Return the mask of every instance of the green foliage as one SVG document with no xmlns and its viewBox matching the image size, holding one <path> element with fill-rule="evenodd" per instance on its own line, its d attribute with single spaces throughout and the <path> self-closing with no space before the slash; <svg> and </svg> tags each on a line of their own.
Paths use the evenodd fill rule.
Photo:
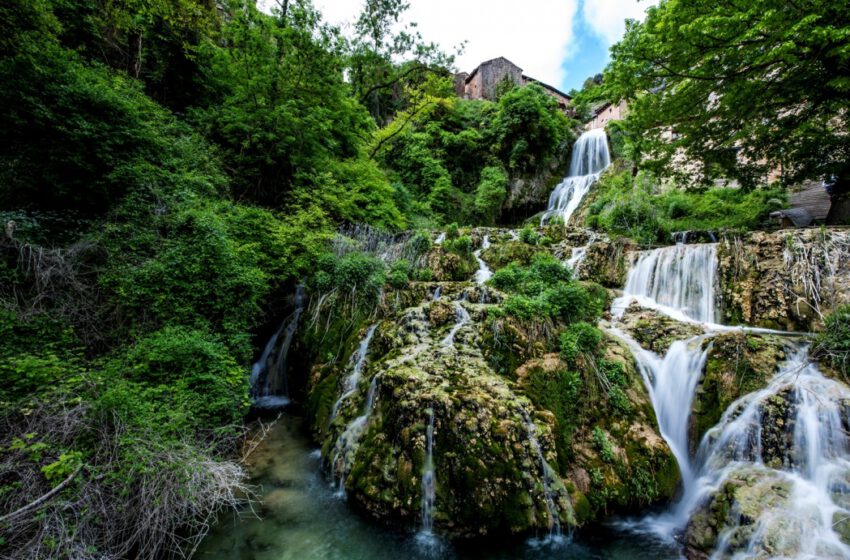
<svg viewBox="0 0 850 560">
<path fill-rule="evenodd" d="M 129 380 L 152 387 L 167 393 L 177 407 L 187 414 L 197 428 L 230 424 L 238 421 L 244 411 L 247 400 L 247 371 L 236 362 L 226 345 L 207 333 L 183 327 L 169 326 L 138 341 L 122 359 L 119 371 Z"/>
<path fill-rule="evenodd" d="M 485 167 L 481 173 L 481 179 L 476 189 L 475 198 L 475 207 L 476 211 L 480 217 L 481 223 L 485 225 L 493 225 L 507 195 L 508 176 L 501 167 Z"/>
<path fill-rule="evenodd" d="M 443 244 L 443 248 L 447 251 L 461 255 L 468 255 L 472 250 L 472 240 L 467 234 L 450 239 L 446 239 Z"/>
<path fill-rule="evenodd" d="M 770 213 L 781 206 L 787 195 L 779 188 L 765 188 L 748 191 L 739 189 L 715 187 L 701 191 L 684 191 L 673 188 L 664 189 L 655 177 L 648 173 L 640 173 L 635 177 L 628 171 L 605 174 L 594 188 L 592 201 L 589 205 L 587 225 L 607 232 L 627 236 L 642 244 L 669 243 L 673 232 L 682 231 L 746 231 L 757 228 L 768 221 Z"/>
<path fill-rule="evenodd" d="M 76 471 L 82 466 L 83 458 L 83 454 L 78 451 L 70 451 L 72 452 L 62 453 L 57 460 L 41 468 L 41 470 L 51 485 L 56 486 Z"/>
<path fill-rule="evenodd" d="M 561 357 L 569 364 L 575 365 L 577 358 L 581 355 L 595 356 L 598 352 L 600 348 L 602 340 L 602 333 L 597 327 L 585 322 L 579 322 L 570 325 L 561 335 Z"/>
<path fill-rule="evenodd" d="M 515 88 L 501 97 L 493 125 L 496 142 L 496 151 L 511 170 L 526 171 L 541 167 L 547 163 L 561 144 L 570 140 L 570 121 L 558 108 L 557 101 L 536 84 Z"/>
<path fill-rule="evenodd" d="M 563 144 L 572 140 L 569 121 L 554 99 L 536 85 L 512 88 L 499 98 L 498 102 L 456 99 L 453 92 L 428 97 L 417 110 L 405 113 L 401 123 L 394 121 L 378 134 L 382 141 L 377 154 L 393 179 L 401 183 L 407 191 L 429 201 L 429 213 L 443 223 L 454 221 L 490 225 L 497 219 L 505 199 L 508 174 L 543 172 L 551 158 Z"/>
<path fill-rule="evenodd" d="M 824 330 L 817 336 L 814 349 L 814 354 L 817 358 L 826 362 L 846 377 L 850 372 L 850 307 L 846 305 L 838 308 L 826 317 L 824 324 Z"/>
<path fill-rule="evenodd" d="M 746 3 L 720 3 L 703 0 L 684 2 L 669 0 L 649 9 L 644 22 L 630 22 L 623 40 L 612 48 L 612 60 L 605 74 L 605 88 L 614 99 L 628 98 L 631 113 L 627 120 L 641 165 L 671 173 L 681 171 L 673 156 L 683 152 L 690 161 L 700 163 L 698 179 L 707 184 L 720 175 L 735 177 L 747 188 L 764 183 L 767 171 L 782 166 L 784 182 L 835 176 L 844 190 L 850 185 L 850 167 L 847 156 L 850 146 L 845 126 L 835 126 L 850 107 L 850 82 L 846 71 L 850 58 L 850 13 L 843 4 L 827 0 L 779 4 L 771 0 L 757 0 Z M 673 140 L 664 137 L 671 129 L 679 135 Z"/>
<path fill-rule="evenodd" d="M 595 426 L 593 430 L 593 441 L 596 448 L 599 453 L 602 460 L 607 463 L 615 463 L 616 457 L 613 448 L 605 432 L 599 426 Z"/>
<path fill-rule="evenodd" d="M 338 258 L 330 254 L 324 255 L 318 263 L 318 269 L 312 278 L 312 285 L 320 293 L 335 291 L 345 297 L 356 294 L 357 305 L 366 308 L 375 305 L 380 296 L 387 279 L 384 263 L 378 258 L 364 253 L 354 252 Z"/>
<path fill-rule="evenodd" d="M 496 271 L 490 282 L 497 288 L 510 294 L 502 306 L 505 313 L 527 321 L 534 320 L 549 319 L 566 323 L 594 320 L 600 316 L 605 302 L 605 297 L 572 279 L 570 270 L 548 253 L 539 253 L 534 255 L 530 266 L 523 266 L 513 263 Z"/>
<path fill-rule="evenodd" d="M 392 263 L 387 276 L 389 284 L 393 287 L 399 289 L 407 287 L 410 277 L 411 267 L 409 262 L 405 260 L 399 260 Z"/>
</svg>

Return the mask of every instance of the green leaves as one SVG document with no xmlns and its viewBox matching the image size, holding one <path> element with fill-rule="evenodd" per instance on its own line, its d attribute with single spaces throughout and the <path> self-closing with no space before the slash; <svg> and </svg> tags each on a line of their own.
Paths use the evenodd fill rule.
<svg viewBox="0 0 850 560">
<path fill-rule="evenodd" d="M 605 87 L 614 99 L 628 98 L 631 110 L 626 125 L 638 147 L 633 153 L 641 166 L 707 184 L 720 177 L 736 178 L 745 188 L 767 183 L 767 172 L 782 166 L 784 183 L 831 176 L 848 178 L 850 141 L 840 117 L 850 106 L 846 83 L 850 21 L 850 13 L 839 3 L 823 0 L 779 5 L 771 0 L 758 0 L 750 3 L 680 2 L 667 0 L 650 9 L 644 23 L 629 23 L 624 39 L 612 48 L 612 61 L 606 71 Z M 681 165 L 682 155 L 700 166 L 688 168 Z M 672 130 L 680 136 L 672 142 L 667 135 Z"/>
</svg>

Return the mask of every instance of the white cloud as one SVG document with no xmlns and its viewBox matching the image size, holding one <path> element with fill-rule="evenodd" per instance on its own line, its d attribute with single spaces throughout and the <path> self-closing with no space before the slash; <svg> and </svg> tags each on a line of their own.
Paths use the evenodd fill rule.
<svg viewBox="0 0 850 560">
<path fill-rule="evenodd" d="M 643 20 L 647 7 L 658 4 L 658 0 L 584 0 L 582 7 L 582 16 L 591 31 L 604 40 L 607 47 L 622 39 L 625 29 L 625 19 Z"/>
<path fill-rule="evenodd" d="M 466 41 L 465 52 L 455 61 L 459 70 L 470 71 L 483 61 L 501 56 L 506 57 L 522 68 L 526 74 L 557 87 L 561 84 L 565 74 L 562 65 L 568 54 L 573 37 L 573 23 L 578 10 L 578 0 L 529 0 L 519 3 L 514 0 L 410 0 L 411 7 L 405 18 L 416 23 L 424 40 L 436 42 L 446 51 L 454 51 L 455 47 Z M 362 0 L 314 0 L 315 5 L 321 10 L 327 21 L 338 25 L 354 21 L 362 6 Z"/>
</svg>

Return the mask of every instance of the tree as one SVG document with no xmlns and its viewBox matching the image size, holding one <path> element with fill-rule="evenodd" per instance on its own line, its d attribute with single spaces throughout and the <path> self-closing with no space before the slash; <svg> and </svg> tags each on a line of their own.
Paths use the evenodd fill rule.
<svg viewBox="0 0 850 560">
<path fill-rule="evenodd" d="M 386 125 L 398 110 L 406 109 L 410 105 L 407 92 L 418 89 L 431 75 L 448 76 L 447 68 L 453 63 L 453 56 L 446 55 L 433 43 L 424 43 L 413 22 L 397 30 L 393 29 L 401 24 L 403 14 L 410 6 L 405 0 L 366 0 L 363 10 L 355 24 L 355 36 L 352 42 L 348 59 L 351 83 L 356 97 L 369 111 L 379 125 Z M 395 62 L 402 57 L 406 59 L 403 63 Z"/>
<path fill-rule="evenodd" d="M 721 2 L 665 0 L 649 10 L 644 23 L 628 22 L 625 38 L 612 48 L 612 61 L 606 71 L 605 87 L 615 100 L 628 99 L 632 112 L 627 121 L 644 164 L 668 172 L 674 168 L 672 157 L 678 152 L 701 164 L 701 178 L 706 183 L 721 175 L 738 179 L 746 188 L 764 181 L 767 171 L 781 166 L 784 182 L 835 177 L 833 208 L 850 209 L 850 136 L 847 132 L 847 112 L 850 106 L 850 12 L 844 3 L 831 0 L 788 1 L 762 0 Z M 672 130 L 677 133 L 674 141 L 663 140 L 663 134 Z"/>
</svg>

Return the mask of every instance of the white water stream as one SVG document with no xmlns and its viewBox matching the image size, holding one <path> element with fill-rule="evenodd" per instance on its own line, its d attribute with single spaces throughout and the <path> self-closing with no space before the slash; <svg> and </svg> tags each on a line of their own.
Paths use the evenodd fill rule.
<svg viewBox="0 0 850 560">
<path fill-rule="evenodd" d="M 477 262 L 479 267 L 475 274 L 474 280 L 478 285 L 482 285 L 492 277 L 493 273 L 486 263 L 481 257 L 482 252 L 490 247 L 489 237 L 488 235 L 484 235 L 480 248 L 474 251 L 473 255 Z"/>
<path fill-rule="evenodd" d="M 281 325 L 268 341 L 258 361 L 253 364 L 250 379 L 252 405 L 258 408 L 279 408 L 288 405 L 290 401 L 287 373 L 287 365 L 288 353 L 302 314 L 306 305 L 305 287 L 299 284 L 296 289 L 293 312 Z M 282 342 L 277 343 L 283 334 Z"/>
<path fill-rule="evenodd" d="M 541 225 L 548 223 L 552 218 L 560 217 L 566 226 L 592 185 L 599 179 L 601 174 L 610 164 L 610 156 L 608 146 L 608 140 L 604 129 L 596 129 L 586 132 L 581 135 L 573 147 L 569 172 L 566 178 L 556 186 L 550 196 L 547 209 L 541 219 Z"/>
<path fill-rule="evenodd" d="M 436 479 L 433 456 L 434 414 L 433 409 L 428 409 L 428 423 L 426 431 L 426 453 L 422 476 L 421 485 L 422 496 L 421 505 L 421 523 L 420 536 L 427 539 L 433 535 L 433 525 L 436 496 Z"/>
<path fill-rule="evenodd" d="M 688 427 L 695 391 L 706 363 L 712 332 L 726 329 L 721 325 L 715 293 L 717 266 L 715 244 L 680 245 L 638 253 L 633 260 L 623 296 L 613 305 L 615 316 L 620 316 L 632 300 L 686 322 L 703 322 L 709 334 L 674 342 L 663 357 L 645 349 L 616 326 L 608 331 L 628 344 L 648 388 L 662 436 L 677 459 L 682 474 L 683 496 L 669 512 L 644 519 L 635 526 L 672 539 L 685 528 L 694 512 L 728 482 L 734 485 L 751 484 L 758 497 L 752 505 L 733 504 L 730 514 L 737 522 L 724 521 L 713 558 L 763 558 L 780 551 L 787 558 L 850 558 L 850 548 L 841 541 L 834 527 L 850 518 L 850 439 L 845 428 L 850 422 L 850 389 L 823 376 L 802 348 L 784 364 L 767 387 L 739 399 L 728 408 L 719 424 L 706 434 L 695 457 L 689 455 Z M 788 412 L 768 414 L 784 406 Z"/>
<path fill-rule="evenodd" d="M 336 417 L 343 402 L 355 393 L 362 374 L 362 371 L 366 361 L 369 345 L 378 325 L 374 325 L 368 328 L 366 335 L 361 341 L 359 345 L 358 352 L 353 356 L 354 364 L 349 375 L 344 380 L 342 393 L 335 403 L 331 413 L 329 422 L 332 422 Z"/>
</svg>

